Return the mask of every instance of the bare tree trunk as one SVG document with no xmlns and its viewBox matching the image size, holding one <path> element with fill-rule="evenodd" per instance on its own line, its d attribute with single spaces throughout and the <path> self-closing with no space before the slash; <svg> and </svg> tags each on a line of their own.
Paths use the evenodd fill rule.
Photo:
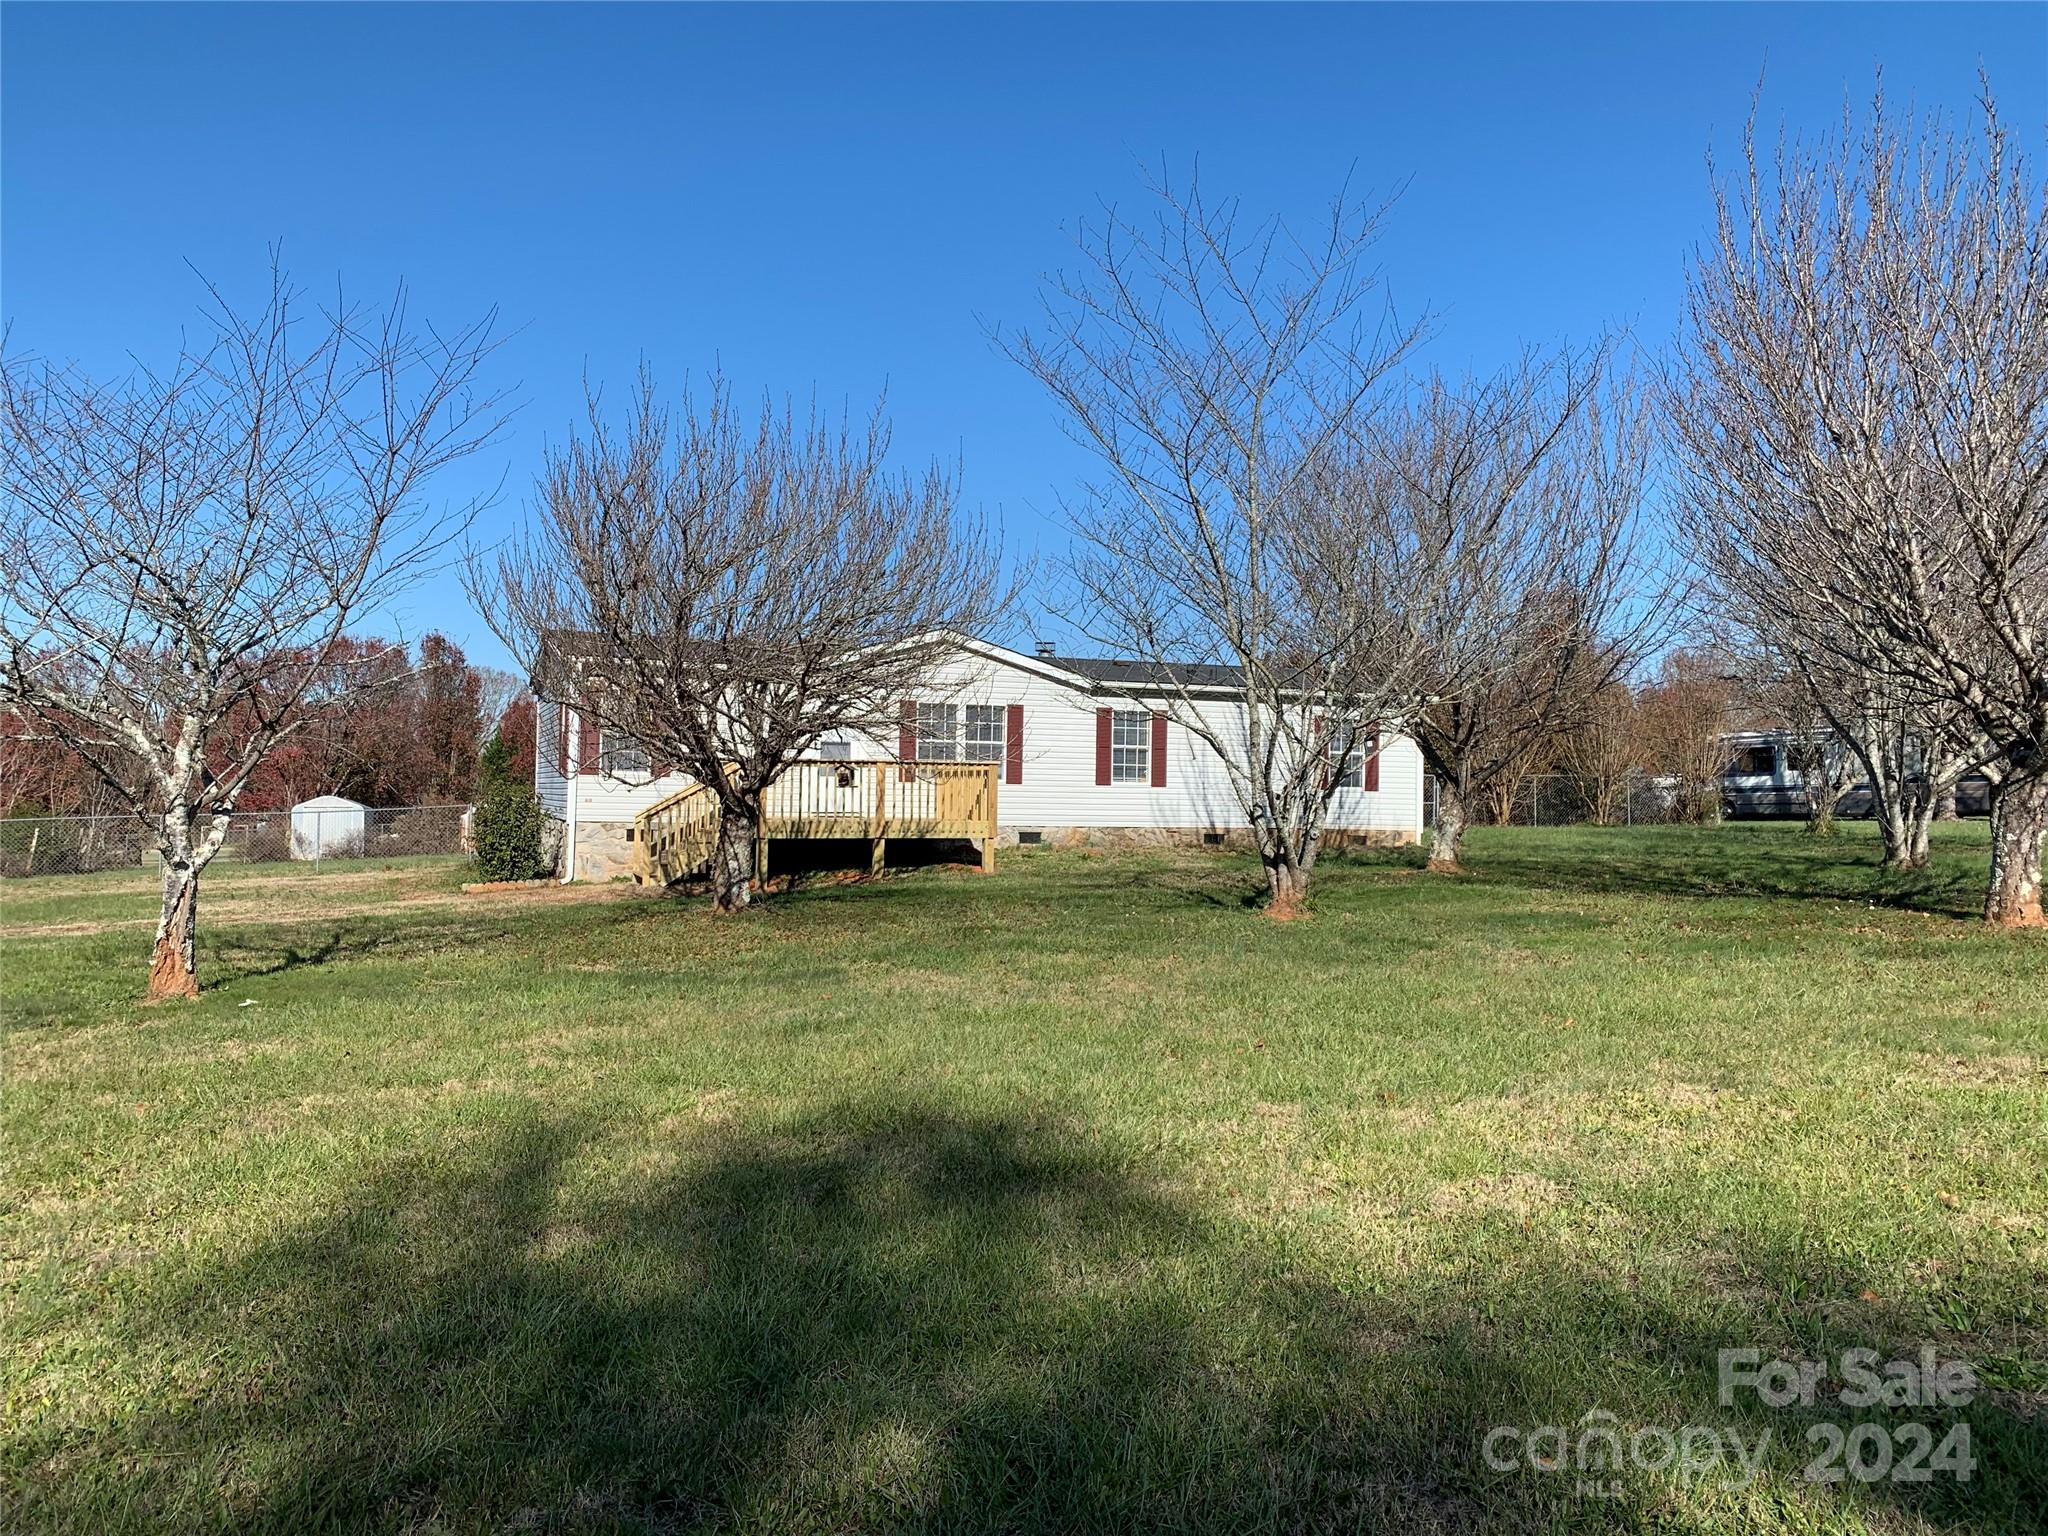
<svg viewBox="0 0 2048 1536">
<path fill-rule="evenodd" d="M 1880 754 L 1871 777 L 1872 813 L 1878 824 L 1882 846 L 1881 868 L 1896 869 L 1909 867 L 1909 835 L 1904 797 L 1905 786 L 1900 782 L 1888 758 Z"/>
<path fill-rule="evenodd" d="M 1283 921 L 1304 916 L 1311 871 L 1284 850 L 1267 852 L 1263 858 L 1269 887 L 1269 901 L 1266 911 L 1269 917 Z"/>
<path fill-rule="evenodd" d="M 1883 818 L 1884 850 L 1883 867 L 1898 870 L 1923 870 L 1929 861 L 1928 828 L 1933 808 L 1924 787 L 1901 778 L 1891 782 Z"/>
<path fill-rule="evenodd" d="M 711 872 L 715 911 L 728 913 L 742 911 L 750 905 L 760 826 L 759 811 L 728 806 L 722 808 Z"/>
<path fill-rule="evenodd" d="M 195 998 L 199 991 L 196 974 L 196 922 L 199 876 L 188 853 L 164 858 L 162 903 L 153 950 L 147 992 L 148 999 Z"/>
<path fill-rule="evenodd" d="M 1460 792 L 1450 781 L 1440 778 L 1427 864 L 1429 869 L 1437 871 L 1454 871 L 1458 870 L 1462 839 L 1468 817 L 1467 810 Z"/>
<path fill-rule="evenodd" d="M 1992 810 L 1992 870 L 1985 911 L 1986 922 L 2005 927 L 2043 927 L 2042 872 L 2043 837 L 2048 831 L 2048 776 L 2006 782 L 1998 791 Z"/>
<path fill-rule="evenodd" d="M 1933 808 L 1924 785 L 1915 783 L 1888 759 L 1872 785 L 1884 848 L 1881 868 L 1893 870 L 1923 870 L 1929 861 L 1928 828 Z"/>
<path fill-rule="evenodd" d="M 1933 820 L 1943 822 L 1951 822 L 1960 820 L 1957 787 L 1950 783 L 1937 797 L 1934 805 Z"/>
<path fill-rule="evenodd" d="M 1831 786 L 1816 786 L 1809 781 L 1806 791 L 1807 810 L 1806 833 L 1817 838 L 1832 838 L 1835 833 L 1835 804 Z"/>
<path fill-rule="evenodd" d="M 1832 838 L 1836 832 L 1836 814 L 1842 791 L 1842 764 L 1830 759 L 1826 741 L 1808 738 L 1802 748 L 1789 758 L 1789 766 L 1799 773 L 1805 801 L 1807 835 L 1821 839 Z"/>
<path fill-rule="evenodd" d="M 1916 870 L 1927 869 L 1931 860 L 1930 837 L 1931 825 L 1935 815 L 1936 804 L 1922 786 L 1909 795 L 1906 813 L 1906 842 L 1904 867 Z"/>
</svg>

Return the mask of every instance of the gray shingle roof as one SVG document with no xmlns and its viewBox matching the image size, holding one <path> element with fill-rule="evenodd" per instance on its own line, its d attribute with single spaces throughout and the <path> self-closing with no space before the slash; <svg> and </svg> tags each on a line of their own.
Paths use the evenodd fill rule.
<svg viewBox="0 0 2048 1536">
<path fill-rule="evenodd" d="M 1238 667 L 1205 663 L 1158 663 L 1141 660 L 1055 656 L 1041 658 L 1049 664 L 1071 672 L 1092 682 L 1133 687 L 1185 686 L 1190 687 L 1229 687 L 1239 684 L 1241 673 Z"/>
</svg>

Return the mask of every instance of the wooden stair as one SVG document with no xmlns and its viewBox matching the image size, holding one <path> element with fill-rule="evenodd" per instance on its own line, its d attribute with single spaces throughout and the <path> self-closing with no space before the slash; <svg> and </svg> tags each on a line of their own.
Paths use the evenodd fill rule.
<svg viewBox="0 0 2048 1536">
<path fill-rule="evenodd" d="M 774 839 L 863 839 L 872 843 L 872 867 L 880 870 L 888 838 L 966 838 L 980 841 L 982 870 L 993 873 L 997 830 L 997 763 L 805 760 L 791 765 L 763 796 L 762 853 Z M 634 821 L 640 883 L 667 885 L 704 875 L 715 852 L 719 818 L 717 798 L 702 783 L 692 783 L 638 814 Z"/>
<path fill-rule="evenodd" d="M 707 870 L 715 850 L 719 816 L 717 800 L 702 783 L 694 783 L 638 814 L 635 825 L 640 883 L 667 885 L 700 876 Z"/>
</svg>

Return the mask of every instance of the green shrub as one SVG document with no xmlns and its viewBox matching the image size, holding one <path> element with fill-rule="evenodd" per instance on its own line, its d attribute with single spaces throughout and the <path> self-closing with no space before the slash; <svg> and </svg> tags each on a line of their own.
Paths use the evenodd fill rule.
<svg viewBox="0 0 2048 1536">
<path fill-rule="evenodd" d="M 512 754 L 501 729 L 494 733 L 479 755 L 479 767 L 476 785 L 476 794 L 480 800 L 486 798 L 497 787 L 512 781 Z"/>
<path fill-rule="evenodd" d="M 520 784 L 499 780 L 482 795 L 472 818 L 472 839 L 478 870 L 484 880 L 497 881 L 537 879 L 550 873 L 544 860 L 543 835 L 547 817 L 533 790 Z"/>
</svg>

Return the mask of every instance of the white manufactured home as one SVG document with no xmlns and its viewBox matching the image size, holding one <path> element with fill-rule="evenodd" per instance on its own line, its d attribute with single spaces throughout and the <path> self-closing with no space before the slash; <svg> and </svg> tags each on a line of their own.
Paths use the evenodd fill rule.
<svg viewBox="0 0 2048 1536">
<path fill-rule="evenodd" d="M 1227 669 L 1195 665 L 1162 677 L 1147 664 L 1020 652 L 965 638 L 914 695 L 901 701 L 895 731 L 884 739 L 856 733 L 823 741 L 771 789 L 768 810 L 772 838 L 856 837 L 873 841 L 879 863 L 884 837 L 971 838 L 990 859 L 997 843 L 1234 842 L 1248 831 L 1215 752 L 1168 716 L 1168 687 L 1202 701 L 1220 727 L 1239 714 Z M 668 876 L 707 850 L 709 804 L 686 775 L 659 772 L 642 746 L 584 719 L 572 700 L 543 700 L 537 714 L 537 789 L 547 811 L 564 825 L 570 879 Z M 1423 770 L 1418 750 L 1409 738 L 1387 733 L 1338 765 L 1327 825 L 1337 840 L 1401 843 L 1418 840 L 1423 816 Z"/>
</svg>

